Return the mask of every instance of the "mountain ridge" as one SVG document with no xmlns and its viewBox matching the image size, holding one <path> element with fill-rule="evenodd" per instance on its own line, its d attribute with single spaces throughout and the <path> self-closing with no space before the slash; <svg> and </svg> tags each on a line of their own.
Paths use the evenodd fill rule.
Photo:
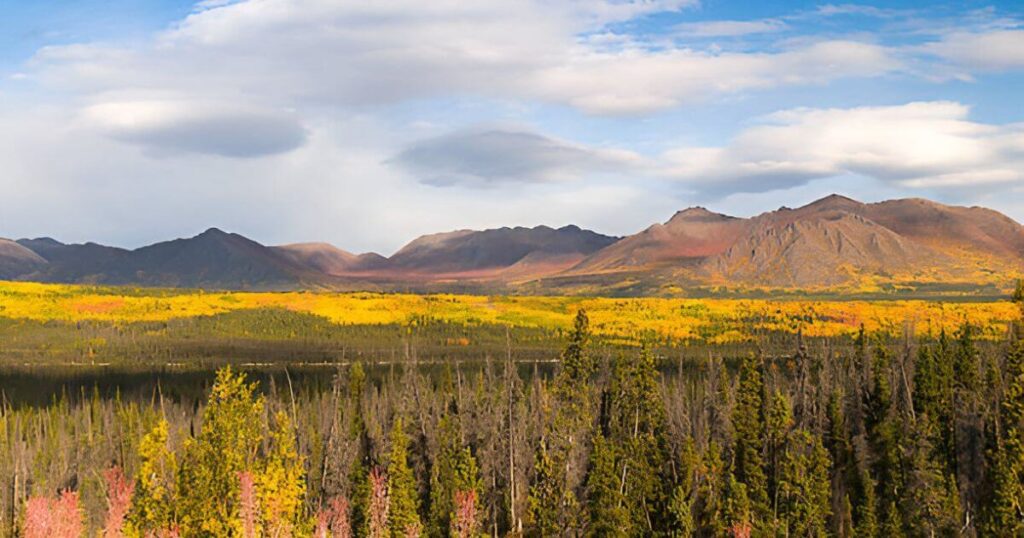
<svg viewBox="0 0 1024 538">
<path fill-rule="evenodd" d="M 575 226 L 504 227 L 482 230 L 465 229 L 419 236 L 388 257 L 373 253 L 356 254 L 322 242 L 266 246 L 238 234 L 211 228 L 195 236 L 165 241 L 131 250 L 94 243 L 66 244 L 48 237 L 0 241 L 0 278 L 54 282 L 235 289 L 343 289 L 462 290 L 593 293 L 621 290 L 627 282 L 632 293 L 659 293 L 705 286 L 791 288 L 815 288 L 924 282 L 992 283 L 1020 276 L 1024 267 L 1024 226 L 1006 215 L 983 207 L 950 206 L 917 197 L 866 203 L 835 194 L 796 208 L 783 207 L 747 218 L 726 215 L 698 206 L 677 211 L 667 220 L 625 237 L 609 236 Z"/>
</svg>

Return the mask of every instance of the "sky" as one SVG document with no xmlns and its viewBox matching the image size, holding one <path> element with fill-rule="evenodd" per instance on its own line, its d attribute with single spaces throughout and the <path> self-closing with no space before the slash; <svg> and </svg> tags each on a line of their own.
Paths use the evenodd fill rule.
<svg viewBox="0 0 1024 538">
<path fill-rule="evenodd" d="M 634 233 L 691 205 L 746 217 L 838 193 L 867 202 L 900 197 L 923 197 L 950 204 L 987 206 L 1024 220 L 1024 1 L 826 3 L 806 1 L 662 0 L 379 0 L 203 0 L 0 0 L 0 238 L 41 237 L 133 247 L 220 227 L 268 244 L 323 240 L 350 251 L 391 253 L 418 235 L 455 229 L 574 224 L 614 236 Z"/>
</svg>

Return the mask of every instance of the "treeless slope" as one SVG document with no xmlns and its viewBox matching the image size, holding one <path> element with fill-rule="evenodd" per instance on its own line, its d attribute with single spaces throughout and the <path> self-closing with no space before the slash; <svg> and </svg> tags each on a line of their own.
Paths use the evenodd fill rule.
<svg viewBox="0 0 1024 538">
<path fill-rule="evenodd" d="M 577 265 L 587 257 L 581 253 L 554 253 L 535 251 L 525 256 L 514 264 L 499 271 L 495 276 L 500 280 L 508 282 L 521 282 L 534 280 L 563 272 Z"/>
<path fill-rule="evenodd" d="M 762 215 L 754 220 L 755 226 L 750 233 L 724 252 L 707 260 L 703 268 L 711 275 L 724 281 L 774 286 L 825 286 L 845 283 L 859 275 L 875 275 L 888 277 L 946 265 L 950 262 L 948 258 L 902 237 L 889 229 L 855 214 L 842 210 L 827 210 L 792 219 L 790 213 Z"/>
<path fill-rule="evenodd" d="M 987 208 L 949 206 L 922 199 L 916 198 L 888 201 L 866 205 L 864 213 L 870 219 L 889 228 L 903 236 L 944 251 L 969 251 L 1020 262 L 1024 260 L 1024 226 L 1003 214 Z"/>
<path fill-rule="evenodd" d="M 749 228 L 749 220 L 713 213 L 699 206 L 678 212 L 665 224 L 655 224 L 639 233 L 625 238 L 593 254 L 571 269 L 569 273 L 585 274 L 611 271 L 643 269 L 689 258 L 702 258 L 723 252 L 738 240 Z"/>
<path fill-rule="evenodd" d="M 628 271 L 638 279 L 663 279 L 726 284 L 753 284 L 775 286 L 823 286 L 846 283 L 863 276 L 899 279 L 940 278 L 964 281 L 1020 267 L 1024 260 L 1024 227 L 1000 213 L 982 208 L 953 207 L 918 199 L 899 200 L 867 204 L 839 195 L 832 195 L 795 209 L 782 208 L 747 219 L 728 217 L 696 207 L 680 212 L 662 226 L 658 224 L 601 250 L 561 275 L 569 277 Z"/>
<path fill-rule="evenodd" d="M 310 269 L 330 275 L 340 275 L 353 269 L 360 261 L 360 257 L 329 244 L 320 242 L 312 242 L 310 243 L 299 243 L 270 247 L 273 251 L 294 262 Z"/>
<path fill-rule="evenodd" d="M 446 275 L 466 274 L 474 278 L 480 278 L 489 273 L 496 273 L 516 264 L 531 254 L 555 256 L 589 254 L 615 242 L 616 238 L 571 226 L 555 229 L 545 226 L 532 228 L 517 227 L 475 231 L 467 230 L 424 236 L 413 241 L 401 249 L 387 261 L 389 271 L 415 274 Z"/>
<path fill-rule="evenodd" d="M 28 248 L 14 241 L 0 238 L 0 279 L 14 279 L 34 272 L 46 265 L 47 261 L 42 257 Z"/>
</svg>

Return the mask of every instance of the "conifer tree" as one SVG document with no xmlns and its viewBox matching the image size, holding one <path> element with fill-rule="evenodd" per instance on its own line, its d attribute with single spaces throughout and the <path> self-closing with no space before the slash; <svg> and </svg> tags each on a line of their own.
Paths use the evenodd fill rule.
<svg viewBox="0 0 1024 538">
<path fill-rule="evenodd" d="M 896 502 L 891 500 L 885 508 L 885 518 L 879 531 L 881 536 L 887 538 L 891 537 L 896 538 L 906 536 L 900 510 Z"/>
<path fill-rule="evenodd" d="M 931 443 L 934 436 L 928 429 L 934 427 L 923 415 L 909 424 L 911 430 L 905 441 L 906 446 L 905 464 L 906 470 L 903 488 L 904 498 L 900 504 L 906 528 L 916 533 L 927 536 L 952 536 L 959 533 L 959 518 L 960 514 L 958 493 L 951 476 L 946 474 L 943 468 L 943 462 L 939 459 Z"/>
<path fill-rule="evenodd" d="M 782 498 L 781 492 L 785 469 L 785 459 L 787 455 L 790 430 L 793 426 L 793 418 L 789 399 L 778 391 L 771 398 L 765 414 L 765 442 L 767 458 L 766 465 L 767 471 L 768 496 L 771 501 L 770 511 L 774 518 L 778 518 L 781 511 L 779 503 Z"/>
<path fill-rule="evenodd" d="M 560 523 L 564 500 L 564 496 L 561 490 L 562 482 L 559 475 L 560 467 L 555 465 L 548 452 L 546 442 L 542 439 L 535 456 L 534 471 L 534 478 L 529 491 L 527 513 L 527 535 L 534 537 L 549 537 L 559 535 L 563 528 Z"/>
<path fill-rule="evenodd" d="M 858 472 L 857 489 L 859 502 L 857 502 L 854 511 L 854 537 L 873 538 L 879 536 L 879 526 L 877 514 L 877 507 L 876 484 L 867 470 Z"/>
<path fill-rule="evenodd" d="M 569 343 L 561 353 L 559 379 L 556 385 L 559 389 L 570 391 L 588 382 L 594 373 L 595 367 L 593 359 L 587 351 L 587 345 L 590 338 L 589 320 L 585 310 L 579 309 L 575 317 Z M 563 394 L 559 396 L 568 397 L 572 394 Z"/>
<path fill-rule="evenodd" d="M 553 418 L 548 426 L 546 454 L 556 472 L 547 476 L 560 482 L 549 487 L 560 495 L 558 518 L 561 526 L 572 532 L 578 532 L 583 515 L 577 497 L 582 488 L 586 469 L 586 445 L 594 420 L 594 398 L 591 380 L 595 370 L 595 363 L 587 348 L 590 337 L 589 321 L 586 312 L 582 309 L 577 312 L 568 343 L 561 354 L 558 373 L 553 381 L 551 393 L 554 397 Z"/>
<path fill-rule="evenodd" d="M 664 437 L 664 402 L 658 384 L 658 374 L 655 357 L 648 346 L 644 345 L 638 357 L 629 359 L 619 356 L 615 361 L 608 396 L 608 440 L 623 457 L 620 489 L 628 493 L 624 499 L 631 523 L 649 533 L 660 529 L 665 525 L 666 503 L 671 490 L 665 486 L 667 482 L 664 472 L 668 462 L 667 444 Z"/>
<path fill-rule="evenodd" d="M 370 459 L 370 441 L 363 415 L 363 402 L 366 380 L 365 370 L 360 362 L 355 362 L 348 368 L 347 397 L 349 422 L 348 429 L 348 442 L 355 445 L 355 454 L 348 472 L 349 496 L 351 500 L 351 528 L 361 533 L 368 525 L 368 502 L 371 498 L 371 487 L 370 467 L 375 464 Z"/>
<path fill-rule="evenodd" d="M 599 432 L 594 439 L 586 488 L 590 517 L 588 535 L 598 537 L 630 536 L 633 528 L 629 513 L 626 507 L 620 479 L 623 464 L 616 452 L 615 446 Z"/>
<path fill-rule="evenodd" d="M 849 433 L 849 426 L 844 408 L 844 397 L 841 389 L 834 389 L 830 395 L 827 408 L 828 427 L 823 442 L 832 463 L 830 474 L 830 489 L 833 517 L 830 529 L 832 533 L 842 537 L 851 537 L 853 532 L 853 505 L 850 497 L 857 495 L 855 490 L 857 471 L 853 448 Z"/>
<path fill-rule="evenodd" d="M 695 501 L 697 493 L 695 484 L 701 463 L 692 437 L 688 437 L 683 440 L 679 457 L 679 482 L 673 490 L 668 505 L 669 520 L 668 525 L 669 536 L 673 538 L 688 538 L 694 535 L 697 529 L 697 523 L 694 516 Z"/>
<path fill-rule="evenodd" d="M 1005 390 L 999 412 L 1003 431 L 1002 442 L 989 457 L 992 462 L 992 474 L 993 492 L 988 507 L 985 529 L 992 535 L 1024 535 L 1024 341 L 1019 341 L 1007 356 L 1006 365 L 1008 384 Z"/>
<path fill-rule="evenodd" d="M 890 505 L 895 506 L 899 498 L 899 489 L 902 484 L 899 474 L 899 427 L 897 417 L 892 404 L 893 396 L 890 369 L 892 358 L 883 342 L 879 341 L 875 344 L 871 369 L 871 385 L 865 405 L 865 421 L 867 437 L 873 456 L 871 469 L 875 485 L 877 501 L 883 515 L 888 516 L 887 510 Z"/>
<path fill-rule="evenodd" d="M 399 417 L 394 420 L 390 438 L 391 444 L 388 460 L 387 474 L 389 479 L 389 494 L 390 504 L 389 527 L 393 538 L 405 538 L 410 529 L 420 529 L 422 526 L 419 515 L 419 500 L 416 480 L 411 469 L 408 464 L 408 447 L 409 441 L 404 429 L 403 420 Z"/>
<path fill-rule="evenodd" d="M 789 438 L 781 466 L 779 481 L 779 511 L 785 536 L 825 536 L 827 532 L 827 524 L 831 511 L 830 488 L 828 478 L 830 463 L 828 455 L 819 438 L 804 430 L 796 430 Z"/>
<path fill-rule="evenodd" d="M 726 467 L 722 459 L 722 450 L 716 442 L 712 441 L 704 451 L 700 459 L 700 466 L 694 474 L 696 495 L 694 501 L 694 511 L 697 515 L 696 519 L 697 535 L 702 536 L 722 536 L 726 531 L 726 521 L 724 515 L 729 480 L 734 479 L 733 475 Z"/>
<path fill-rule="evenodd" d="M 671 498 L 669 499 L 668 510 L 671 517 L 668 535 L 672 538 L 688 538 L 695 535 L 696 529 L 696 525 L 694 520 L 692 511 L 693 507 L 693 500 L 682 486 L 677 486 L 673 491 Z"/>
<path fill-rule="evenodd" d="M 450 416 L 444 416 L 439 423 L 439 453 L 432 467 L 430 498 L 430 514 L 428 533 L 432 536 L 446 536 L 452 524 L 452 518 L 456 511 L 455 496 L 461 492 L 475 492 L 474 502 L 478 502 L 481 485 L 477 463 L 469 448 L 461 446 L 461 436 L 458 430 L 458 422 Z"/>
<path fill-rule="evenodd" d="M 732 421 L 735 433 L 734 460 L 734 474 L 737 481 L 745 485 L 744 493 L 748 496 L 755 519 L 766 522 L 769 514 L 768 487 L 762 451 L 765 434 L 764 390 L 759 361 L 753 356 L 748 356 L 742 361 L 735 405 Z"/>
<path fill-rule="evenodd" d="M 723 499 L 722 516 L 726 532 L 733 537 L 750 537 L 754 531 L 753 517 L 751 503 L 747 491 L 746 485 L 736 480 L 735 476 L 729 473 L 723 493 Z"/>
</svg>

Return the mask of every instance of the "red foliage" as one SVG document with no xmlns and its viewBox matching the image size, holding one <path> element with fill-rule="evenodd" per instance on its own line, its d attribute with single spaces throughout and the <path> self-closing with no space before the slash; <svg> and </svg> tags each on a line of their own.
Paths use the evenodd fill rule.
<svg viewBox="0 0 1024 538">
<path fill-rule="evenodd" d="M 327 506 L 319 511 L 317 515 L 317 524 L 314 538 L 351 538 L 351 523 L 349 517 L 349 502 L 344 496 L 337 496 L 328 501 Z"/>
<path fill-rule="evenodd" d="M 239 472 L 239 514 L 242 524 L 242 534 L 243 538 L 256 538 L 258 531 L 258 520 L 259 516 L 258 503 L 254 475 L 248 471 Z"/>
<path fill-rule="evenodd" d="M 388 480 L 386 474 L 379 469 L 374 468 L 369 475 L 371 488 L 370 494 L 368 515 L 369 523 L 369 538 L 383 538 L 388 536 L 388 521 L 390 506 L 390 502 L 388 488 Z"/>
<path fill-rule="evenodd" d="M 477 500 L 477 495 L 476 491 L 471 490 L 467 491 L 457 491 L 454 496 L 455 506 L 455 513 L 451 525 L 451 534 L 459 538 L 468 538 L 474 536 L 478 527 Z"/>
<path fill-rule="evenodd" d="M 730 527 L 729 531 L 732 537 L 733 538 L 750 538 L 752 535 L 752 526 L 748 523 L 736 523 Z"/>
<path fill-rule="evenodd" d="M 57 499 L 42 497 L 32 497 L 27 501 L 23 532 L 24 538 L 81 538 L 84 532 L 82 513 L 80 509 L 78 493 L 68 490 L 64 490 Z"/>
<path fill-rule="evenodd" d="M 104 477 L 107 484 L 108 510 L 103 536 L 107 538 L 122 538 L 124 523 L 130 509 L 132 496 L 135 488 L 134 482 L 126 478 L 120 467 L 115 466 L 104 472 Z"/>
</svg>

